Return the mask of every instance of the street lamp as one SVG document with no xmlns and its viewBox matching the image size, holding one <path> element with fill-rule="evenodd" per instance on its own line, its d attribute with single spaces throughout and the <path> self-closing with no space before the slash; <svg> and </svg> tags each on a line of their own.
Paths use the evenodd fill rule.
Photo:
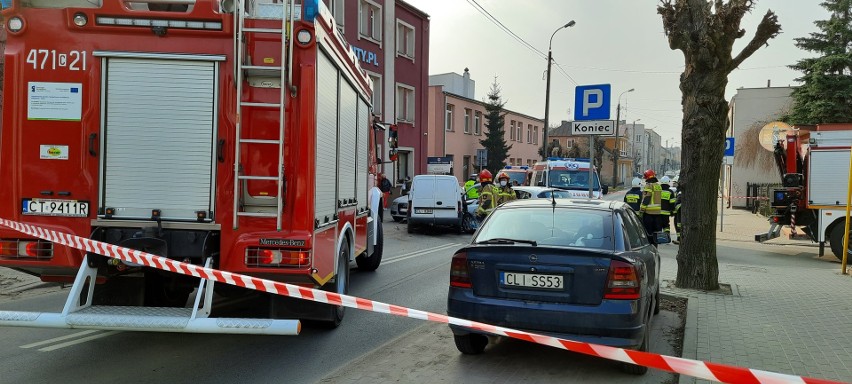
<svg viewBox="0 0 852 384">
<path fill-rule="evenodd" d="M 543 136 L 543 142 L 542 159 L 546 160 L 548 156 L 547 152 L 548 144 L 549 114 L 550 90 L 551 75 L 552 55 L 552 42 L 553 38 L 558 31 L 565 28 L 571 27 L 575 25 L 575 21 L 572 20 L 554 31 L 550 39 L 548 50 L 547 65 L 546 93 L 545 110 Z"/>
<path fill-rule="evenodd" d="M 613 149 L 614 154 L 613 165 L 613 186 L 617 186 L 618 184 L 617 163 L 618 165 L 620 151 L 618 147 L 620 119 L 620 100 L 623 95 L 630 92 L 632 92 L 636 89 L 632 88 L 628 90 L 621 93 L 618 98 L 617 111 L 617 116 L 615 124 L 615 139 Z"/>
<path fill-rule="evenodd" d="M 636 140 L 635 128 L 636 122 L 641 121 L 641 117 L 640 119 L 635 119 L 632 124 L 630 130 L 630 135 L 627 142 L 631 144 L 631 148 L 629 148 L 629 153 L 639 154 L 636 149 Z M 640 168 L 639 163 L 640 158 L 638 156 L 634 161 L 634 167 L 636 171 L 634 172 L 638 172 L 639 168 Z M 627 135 L 627 131 L 625 134 Z"/>
</svg>

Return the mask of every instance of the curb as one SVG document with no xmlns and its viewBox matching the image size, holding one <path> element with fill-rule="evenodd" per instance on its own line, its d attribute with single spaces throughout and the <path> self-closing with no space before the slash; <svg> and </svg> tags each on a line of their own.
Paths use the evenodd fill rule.
<svg viewBox="0 0 852 384">
<path fill-rule="evenodd" d="M 682 358 L 697 360 L 697 314 L 698 316 L 697 300 L 693 300 L 685 296 L 675 296 L 678 297 L 682 297 L 687 299 L 687 304 L 686 319 L 684 329 L 684 335 L 682 351 Z M 679 384 L 692 384 L 696 383 L 696 378 L 684 375 L 679 375 Z"/>
<path fill-rule="evenodd" d="M 35 282 L 29 282 L 12 286 L 6 289 L 0 291 L 0 296 L 7 296 L 16 295 L 26 291 L 41 288 L 45 288 L 54 286 L 58 286 L 57 283 L 48 283 L 40 281 Z"/>
</svg>

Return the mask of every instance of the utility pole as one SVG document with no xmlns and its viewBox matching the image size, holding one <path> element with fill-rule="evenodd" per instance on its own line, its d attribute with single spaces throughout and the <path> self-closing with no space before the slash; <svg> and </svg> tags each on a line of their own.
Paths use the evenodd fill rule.
<svg viewBox="0 0 852 384">
<path fill-rule="evenodd" d="M 621 97 L 626 93 L 632 92 L 636 89 L 632 88 L 628 90 L 621 93 L 618 98 L 617 111 L 617 115 L 615 125 L 615 139 L 613 147 L 613 176 L 612 183 L 613 187 L 617 186 L 618 182 L 618 164 L 620 152 L 619 147 L 619 139 L 620 117 L 620 109 L 621 111 L 620 102 Z"/>
<path fill-rule="evenodd" d="M 575 21 L 572 20 L 554 31 L 550 39 L 548 50 L 546 80 L 546 90 L 545 111 L 543 133 L 543 139 L 542 160 L 546 160 L 548 156 L 548 139 L 549 119 L 550 97 L 551 72 L 552 60 L 552 42 L 553 38 L 558 31 L 565 28 L 571 27 L 575 25 Z"/>
</svg>

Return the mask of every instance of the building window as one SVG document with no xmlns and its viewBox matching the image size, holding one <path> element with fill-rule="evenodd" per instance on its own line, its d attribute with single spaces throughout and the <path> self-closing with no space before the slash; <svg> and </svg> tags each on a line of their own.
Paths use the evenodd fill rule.
<svg viewBox="0 0 852 384">
<path fill-rule="evenodd" d="M 566 139 L 566 148 L 572 148 L 574 145 L 574 139 Z"/>
<path fill-rule="evenodd" d="M 368 72 L 368 75 L 374 84 L 372 89 L 373 93 L 372 98 L 373 109 L 373 113 L 378 115 L 381 114 L 383 101 L 382 96 L 382 79 L 381 75 L 370 72 Z"/>
<path fill-rule="evenodd" d="M 465 135 L 470 133 L 470 128 L 471 120 L 470 122 L 471 116 L 471 110 L 466 108 L 465 110 L 464 121 L 464 131 Z"/>
<path fill-rule="evenodd" d="M 474 134 L 478 136 L 479 135 L 481 134 L 481 119 L 482 115 L 480 112 L 476 112 L 475 115 L 474 120 L 475 118 L 474 125 Z"/>
<path fill-rule="evenodd" d="M 528 123 L 527 128 L 528 128 L 527 133 L 527 143 L 532 143 L 532 125 Z"/>
<path fill-rule="evenodd" d="M 397 55 L 406 57 L 412 59 L 415 57 L 415 30 L 413 26 L 402 21 L 397 20 Z"/>
<path fill-rule="evenodd" d="M 454 105 L 450 104 L 446 104 L 445 126 L 445 130 L 448 131 L 453 131 L 453 119 Z"/>
<path fill-rule="evenodd" d="M 536 126 L 532 129 L 534 129 L 533 136 L 533 144 L 538 144 L 538 127 Z"/>
<path fill-rule="evenodd" d="M 382 42 L 382 10 L 380 5 L 368 0 L 360 0 L 359 9 L 360 20 L 359 25 L 359 33 L 361 37 L 378 42 Z"/>
<path fill-rule="evenodd" d="M 341 34 L 344 34 L 344 23 L 345 19 L 344 6 L 344 0 L 329 0 L 328 3 L 331 12 L 334 17 L 336 23 L 339 30 Z"/>
<path fill-rule="evenodd" d="M 522 123 L 519 122 L 516 128 L 516 140 L 519 142 L 523 142 L 522 133 Z"/>
<path fill-rule="evenodd" d="M 396 91 L 396 110 L 397 121 L 401 121 L 413 123 L 415 118 L 415 97 L 414 88 L 409 86 L 398 83 Z"/>
<path fill-rule="evenodd" d="M 635 142 L 639 143 L 643 142 L 641 140 L 642 136 L 641 134 L 637 134 L 635 140 Z"/>
<path fill-rule="evenodd" d="M 515 141 L 515 120 L 511 120 L 510 125 L 510 141 Z"/>
</svg>

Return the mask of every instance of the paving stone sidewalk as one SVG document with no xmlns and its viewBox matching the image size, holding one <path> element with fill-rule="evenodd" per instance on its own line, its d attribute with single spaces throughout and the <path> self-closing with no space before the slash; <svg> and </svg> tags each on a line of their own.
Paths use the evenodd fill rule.
<svg viewBox="0 0 852 384">
<path fill-rule="evenodd" d="M 831 253 L 823 257 L 818 257 L 818 247 L 811 243 L 780 238 L 763 244 L 753 243 L 754 234 L 766 230 L 768 223 L 763 217 L 740 210 L 726 210 L 724 232 L 717 232 L 720 282 L 731 284 L 733 294 L 706 293 L 674 288 L 663 289 L 667 293 L 689 297 L 683 357 L 751 368 L 839 381 L 852 381 L 852 277 L 840 275 L 840 265 Z M 676 246 L 661 247 L 665 258 L 661 275 L 664 280 L 674 281 L 676 274 Z M 681 376 L 681 383 L 703 383 L 707 382 Z"/>
</svg>

